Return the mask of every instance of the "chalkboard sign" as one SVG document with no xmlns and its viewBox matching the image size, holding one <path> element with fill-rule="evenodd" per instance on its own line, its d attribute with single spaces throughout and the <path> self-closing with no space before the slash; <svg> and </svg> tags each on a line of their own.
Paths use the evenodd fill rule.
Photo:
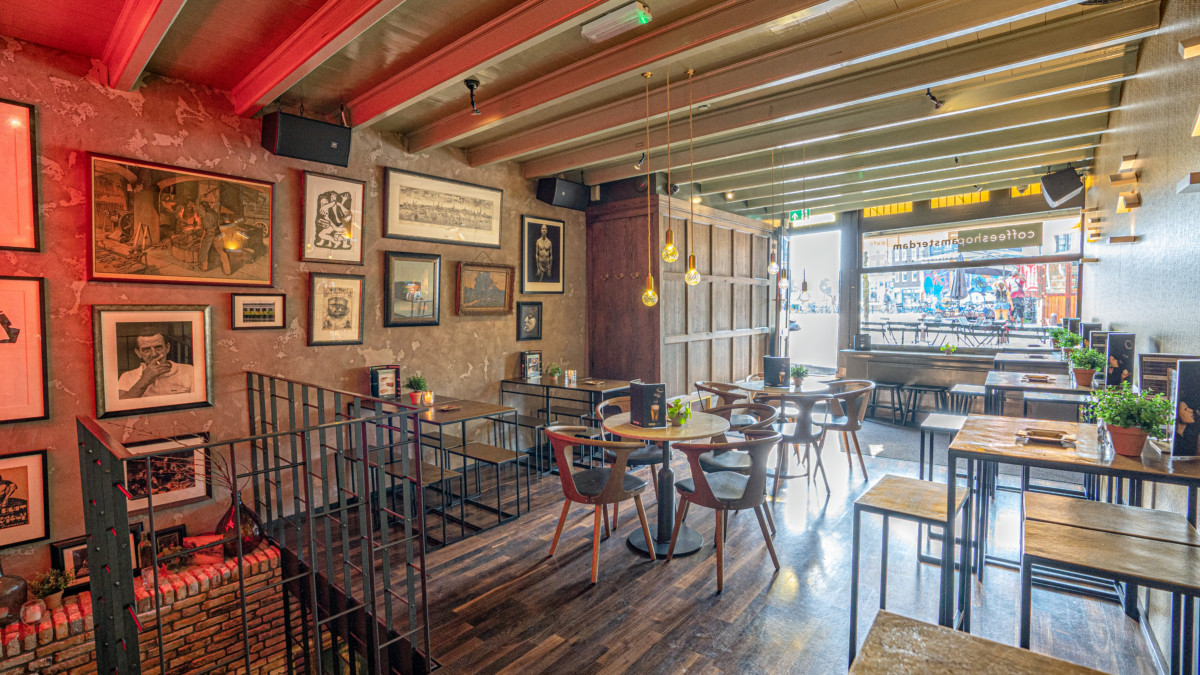
<svg viewBox="0 0 1200 675">
<path fill-rule="evenodd" d="M 1078 318 L 1068 318 L 1064 320 L 1064 327 L 1069 331 L 1075 333 L 1079 333 L 1081 320 Z"/>
</svg>

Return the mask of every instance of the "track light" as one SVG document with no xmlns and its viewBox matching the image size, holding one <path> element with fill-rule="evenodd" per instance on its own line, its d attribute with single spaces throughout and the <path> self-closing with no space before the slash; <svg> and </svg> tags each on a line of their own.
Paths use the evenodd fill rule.
<svg viewBox="0 0 1200 675">
<path fill-rule="evenodd" d="M 944 106 L 944 100 L 939 99 L 932 93 L 930 88 L 927 88 L 926 92 L 926 96 L 933 102 L 935 111 L 939 109 Z"/>
<path fill-rule="evenodd" d="M 646 154 L 644 151 L 638 161 L 634 165 L 635 170 L 641 170 L 643 166 L 646 159 Z"/>
<path fill-rule="evenodd" d="M 473 115 L 481 115 L 481 111 L 477 108 L 475 94 L 475 90 L 480 87 L 480 82 L 476 79 L 472 78 L 464 81 L 464 83 L 468 89 L 470 94 L 470 99 Z"/>
<path fill-rule="evenodd" d="M 727 201 L 733 201 L 735 196 L 733 191 L 728 191 L 724 193 L 724 199 Z"/>
</svg>

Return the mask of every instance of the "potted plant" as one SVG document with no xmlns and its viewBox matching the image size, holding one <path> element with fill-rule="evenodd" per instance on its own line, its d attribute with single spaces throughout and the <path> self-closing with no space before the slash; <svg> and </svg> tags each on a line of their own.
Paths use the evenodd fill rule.
<svg viewBox="0 0 1200 675">
<path fill-rule="evenodd" d="M 73 571 L 52 569 L 36 576 L 29 584 L 30 590 L 36 598 L 44 601 L 48 609 L 56 609 L 61 607 L 63 593 L 74 577 Z"/>
<path fill-rule="evenodd" d="M 1052 346 L 1057 349 L 1062 347 L 1061 339 L 1062 335 L 1068 332 L 1067 330 L 1061 327 L 1055 327 L 1048 330 L 1048 335 L 1051 341 Z"/>
<path fill-rule="evenodd" d="M 563 374 L 563 367 L 554 362 L 550 362 L 547 366 L 543 374 L 545 376 L 553 378 L 557 378 Z"/>
<path fill-rule="evenodd" d="M 1071 353 L 1082 344 L 1082 337 L 1076 333 L 1066 331 L 1059 336 L 1059 344 L 1063 352 L 1064 359 L 1069 359 Z"/>
<path fill-rule="evenodd" d="M 678 398 L 669 405 L 668 412 L 668 419 L 673 426 L 683 426 L 690 418 L 692 411 L 689 401 L 685 398 Z"/>
<path fill-rule="evenodd" d="M 957 350 L 957 345 L 947 343 L 947 344 L 942 345 L 939 349 L 943 354 L 948 356 L 954 354 Z"/>
<path fill-rule="evenodd" d="M 1076 384 L 1080 386 L 1090 386 L 1098 370 L 1104 367 L 1105 357 L 1093 349 L 1076 349 L 1069 355 L 1069 360 L 1073 367 Z"/>
<path fill-rule="evenodd" d="M 1120 386 L 1095 391 L 1094 400 L 1089 409 L 1094 416 L 1105 424 L 1115 452 L 1127 456 L 1140 456 L 1144 445 L 1149 436 L 1160 438 L 1164 437 L 1163 427 L 1172 422 L 1172 405 L 1170 400 L 1161 394 L 1134 393 L 1127 381 Z"/>
<path fill-rule="evenodd" d="M 422 376 L 418 375 L 411 375 L 404 382 L 404 388 L 410 392 L 410 399 L 413 405 L 420 405 L 424 392 L 428 390 L 427 380 Z"/>
<path fill-rule="evenodd" d="M 804 365 L 794 364 L 790 368 L 790 373 L 793 386 L 797 389 L 801 388 L 804 378 L 809 374 L 809 370 Z"/>
</svg>

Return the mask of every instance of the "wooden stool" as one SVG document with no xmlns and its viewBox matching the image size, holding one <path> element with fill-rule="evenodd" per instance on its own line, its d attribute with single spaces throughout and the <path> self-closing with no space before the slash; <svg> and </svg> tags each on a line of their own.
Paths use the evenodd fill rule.
<svg viewBox="0 0 1200 675">
<path fill-rule="evenodd" d="M 913 384 L 905 387 L 908 397 L 907 408 L 902 416 L 902 424 L 908 424 L 909 417 L 915 423 L 917 414 L 920 410 L 921 399 L 926 395 L 934 395 L 934 405 L 931 411 L 944 410 L 949 408 L 947 387 L 930 385 Z"/>
<path fill-rule="evenodd" d="M 975 399 L 982 399 L 986 394 L 986 390 L 983 385 L 961 384 L 956 384 L 948 392 L 950 408 L 952 412 L 965 415 L 971 413 Z"/>
<path fill-rule="evenodd" d="M 883 408 L 891 412 L 893 425 L 897 423 L 897 415 L 902 422 L 905 414 L 903 399 L 904 383 L 876 382 L 875 389 L 872 393 L 867 406 L 867 413 L 874 415 L 877 408 Z M 878 396 L 881 390 L 890 392 L 890 400 L 887 406 L 878 403 Z"/>
<path fill-rule="evenodd" d="M 954 514 L 946 514 L 947 500 L 946 485 L 888 474 L 855 501 L 853 519 L 851 596 L 849 644 L 849 656 L 852 663 L 857 651 L 858 589 L 861 516 L 863 512 L 879 514 L 883 517 L 880 589 L 880 609 L 885 609 L 889 517 L 917 522 L 919 526 L 933 526 L 951 532 L 953 523 L 966 502 L 967 490 L 956 487 Z M 963 546 L 960 554 L 959 568 L 963 575 L 969 575 L 968 553 L 971 547 Z M 938 617 L 944 626 L 958 623 L 953 616 Z M 969 626 L 969 607 L 963 607 L 962 625 Z M 943 595 L 939 598 L 943 611 L 951 600 Z M 962 600 L 962 590 L 969 581 L 964 578 L 959 593 Z M 943 568 L 941 574 L 954 573 Z M 943 586 L 939 585 L 939 593 L 943 594 Z"/>
</svg>

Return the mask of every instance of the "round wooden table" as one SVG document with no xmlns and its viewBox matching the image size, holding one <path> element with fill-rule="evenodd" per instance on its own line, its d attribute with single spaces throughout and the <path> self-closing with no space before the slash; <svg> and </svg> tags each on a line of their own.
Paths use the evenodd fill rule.
<svg viewBox="0 0 1200 675">
<path fill-rule="evenodd" d="M 829 387 L 826 382 L 805 378 L 799 391 L 790 386 L 782 387 L 767 386 L 764 380 L 759 380 L 739 382 L 734 385 L 740 389 L 751 392 L 759 392 L 773 394 L 796 394 L 823 393 L 828 391 Z"/>
<path fill-rule="evenodd" d="M 663 464 L 658 474 L 657 530 L 654 536 L 654 549 L 657 556 L 665 556 L 669 547 L 675 516 L 675 497 L 674 474 L 671 468 L 670 443 L 674 441 L 692 441 L 710 438 L 722 434 L 730 428 L 729 422 L 720 416 L 694 411 L 686 425 L 651 428 L 636 426 L 629 422 L 629 413 L 618 414 L 604 420 L 603 426 L 606 431 L 620 437 L 647 441 L 659 444 L 663 453 Z M 674 555 L 687 555 L 698 551 L 704 542 L 700 534 L 685 525 L 681 525 Z M 639 528 L 626 540 L 632 548 L 648 555 L 648 544 Z"/>
</svg>

